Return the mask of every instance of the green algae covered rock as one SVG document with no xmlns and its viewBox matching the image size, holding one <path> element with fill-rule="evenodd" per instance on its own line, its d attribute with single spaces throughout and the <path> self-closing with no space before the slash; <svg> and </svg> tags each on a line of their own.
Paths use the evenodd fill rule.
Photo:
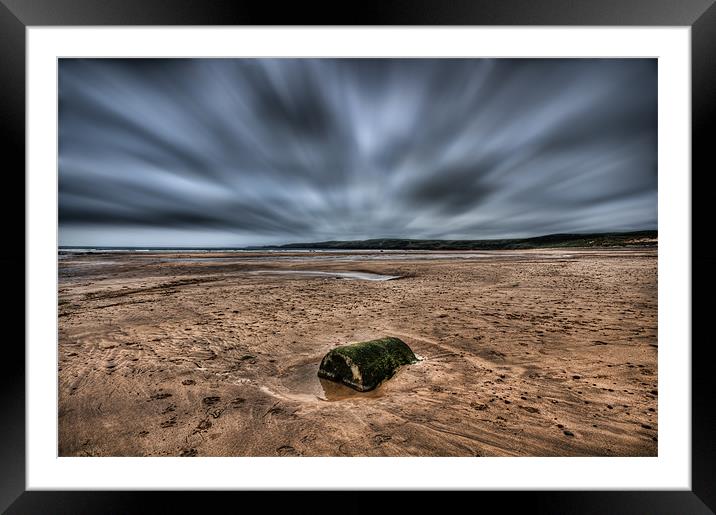
<svg viewBox="0 0 716 515">
<path fill-rule="evenodd" d="M 381 382 L 393 376 L 395 372 L 401 365 L 412 364 L 418 361 L 411 349 L 401 340 L 394 337 L 387 337 L 379 339 L 336 347 L 328 352 L 321 362 L 318 373 L 319 377 L 344 384 L 356 390 L 363 392 L 371 390 L 378 386 Z"/>
</svg>

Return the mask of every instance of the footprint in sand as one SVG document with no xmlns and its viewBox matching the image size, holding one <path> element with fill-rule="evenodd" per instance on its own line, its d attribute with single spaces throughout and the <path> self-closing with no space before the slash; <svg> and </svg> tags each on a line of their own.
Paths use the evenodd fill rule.
<svg viewBox="0 0 716 515">
<path fill-rule="evenodd" d="M 178 417 L 174 416 L 169 419 L 165 421 L 160 424 L 160 427 L 165 428 L 173 427 L 177 425 L 176 420 L 177 422 L 177 418 Z"/>
<path fill-rule="evenodd" d="M 189 448 L 191 449 L 186 449 L 182 451 L 179 455 L 181 457 L 195 457 L 198 455 L 198 451 L 194 448 Z"/>
<path fill-rule="evenodd" d="M 212 417 L 212 418 L 216 419 L 220 417 L 224 410 L 224 408 L 220 408 L 216 407 L 218 408 L 209 409 L 206 413 Z"/>
<path fill-rule="evenodd" d="M 388 435 L 380 434 L 378 434 L 373 437 L 373 440 L 377 446 L 383 443 L 392 439 L 392 437 Z"/>
<path fill-rule="evenodd" d="M 288 445 L 284 445 L 277 448 L 277 453 L 282 456 L 302 456 L 300 455 L 302 454 L 293 447 Z"/>
<path fill-rule="evenodd" d="M 212 426 L 212 424 L 208 419 L 204 419 L 198 424 L 197 429 L 202 431 L 207 430 Z"/>
<path fill-rule="evenodd" d="M 216 396 L 209 396 L 204 398 L 203 397 L 202 403 L 207 406 L 212 406 L 214 405 L 220 401 L 220 397 Z"/>
</svg>

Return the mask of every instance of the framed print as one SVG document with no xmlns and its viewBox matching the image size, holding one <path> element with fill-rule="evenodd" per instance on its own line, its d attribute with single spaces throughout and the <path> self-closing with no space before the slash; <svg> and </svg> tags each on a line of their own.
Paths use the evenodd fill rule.
<svg viewBox="0 0 716 515">
<path fill-rule="evenodd" d="M 693 295 L 710 287 L 705 250 L 704 171 L 710 156 L 706 135 L 713 118 L 715 8 L 710 1 L 652 4 L 635 1 L 596 7 L 591 2 L 482 2 L 416 9 L 395 3 L 345 16 L 260 12 L 256 7 L 178 2 L 170 13 L 162 2 L 92 4 L 5 1 L 1 8 L 7 92 L 2 101 L 8 149 L 24 170 L 25 220 L 22 252 L 8 248 L 4 261 L 13 282 L 25 271 L 25 350 L 14 349 L 4 397 L 5 430 L 2 508 L 10 513 L 140 511 L 149 499 L 184 511 L 216 490 L 231 501 L 256 490 L 411 490 L 418 490 L 469 491 L 542 512 L 711 513 L 716 505 L 707 352 L 697 330 L 704 305 Z M 17 208 L 7 204 L 7 220 L 17 220 Z"/>
</svg>

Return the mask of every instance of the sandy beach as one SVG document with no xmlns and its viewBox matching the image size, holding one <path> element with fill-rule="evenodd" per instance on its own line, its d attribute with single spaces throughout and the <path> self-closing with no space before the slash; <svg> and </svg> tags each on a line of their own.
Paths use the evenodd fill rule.
<svg viewBox="0 0 716 515">
<path fill-rule="evenodd" d="M 59 253 L 59 335 L 58 362 L 59 456 L 657 456 L 657 249 L 569 249 L 474 252 L 345 252 Z M 319 360 L 336 345 L 386 336 L 400 337 L 421 358 L 372 392 L 362 393 L 317 378 Z"/>
</svg>

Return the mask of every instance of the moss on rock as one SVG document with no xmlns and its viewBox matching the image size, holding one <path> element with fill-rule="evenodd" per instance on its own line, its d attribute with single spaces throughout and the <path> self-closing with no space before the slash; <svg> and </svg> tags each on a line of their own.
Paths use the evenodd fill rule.
<svg viewBox="0 0 716 515">
<path fill-rule="evenodd" d="M 411 349 L 400 339 L 393 337 L 387 337 L 379 339 L 337 347 L 329 351 L 324 357 L 319 367 L 318 376 L 332 381 L 339 382 L 359 391 L 368 391 L 374 389 L 383 381 L 393 376 L 396 370 L 402 365 L 411 364 L 418 361 Z"/>
</svg>

